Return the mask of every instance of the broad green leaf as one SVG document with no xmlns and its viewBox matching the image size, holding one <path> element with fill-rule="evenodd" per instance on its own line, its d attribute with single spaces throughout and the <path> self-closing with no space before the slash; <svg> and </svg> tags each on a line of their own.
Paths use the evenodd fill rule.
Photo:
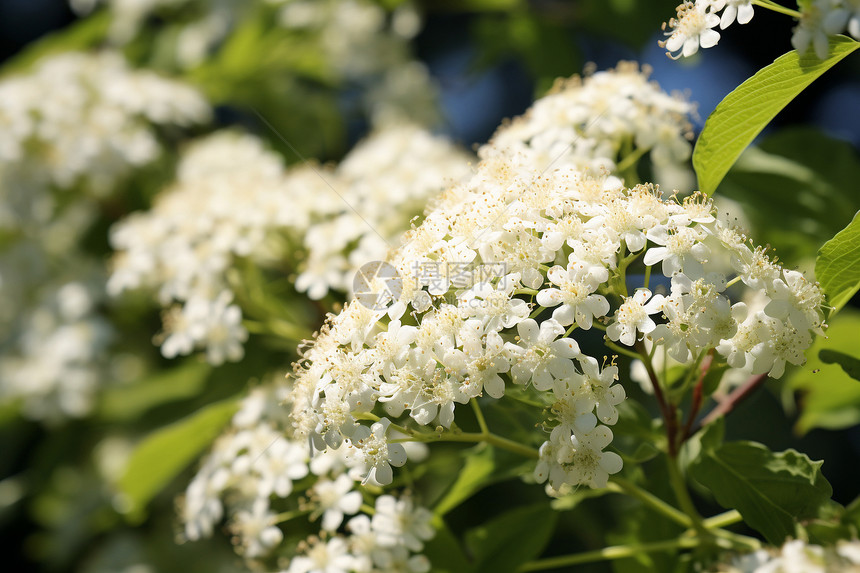
<svg viewBox="0 0 860 573">
<path fill-rule="evenodd" d="M 847 227 L 838 233 L 820 249 L 815 268 L 816 277 L 828 298 L 829 303 L 835 312 L 844 306 L 860 288 L 860 212 L 857 212 Z"/>
<path fill-rule="evenodd" d="M 485 444 L 481 444 L 468 450 L 466 463 L 461 471 L 457 480 L 436 506 L 435 511 L 436 516 L 443 516 L 482 488 L 489 484 L 496 469 L 495 456 L 495 449 Z"/>
<path fill-rule="evenodd" d="M 840 429 L 852 426 L 860 422 L 860 385 L 845 372 L 839 365 L 822 361 L 821 351 L 835 351 L 860 359 L 860 350 L 857 343 L 860 326 L 860 312 L 848 307 L 831 319 L 825 337 L 818 337 L 806 354 L 807 362 L 804 366 L 790 373 L 787 383 L 791 389 L 802 393 L 801 404 L 801 414 L 796 424 L 796 430 L 803 434 L 815 428 Z"/>
<path fill-rule="evenodd" d="M 626 463 L 638 464 L 653 458 L 659 453 L 659 448 L 663 446 L 665 439 L 665 433 L 656 427 L 651 415 L 639 401 L 628 399 L 618 405 L 619 417 L 617 424 L 613 428 L 614 435 L 613 446 L 624 459 Z"/>
<path fill-rule="evenodd" d="M 706 426 L 700 431 L 691 436 L 683 445 L 680 454 L 681 467 L 685 468 L 694 463 L 705 454 L 713 452 L 723 444 L 725 432 L 725 418 L 721 417 Z"/>
<path fill-rule="evenodd" d="M 860 196 L 856 192 L 856 183 L 860 178 L 860 155 L 851 144 L 828 136 L 818 130 L 805 127 L 794 127 L 780 130 L 763 138 L 756 146 L 748 148 L 740 157 L 720 185 L 720 194 L 739 202 L 744 207 L 742 226 L 754 228 L 756 243 L 774 245 L 786 266 L 793 266 L 815 257 L 820 247 L 845 227 L 860 207 Z"/>
<path fill-rule="evenodd" d="M 442 518 L 436 517 L 432 524 L 436 532 L 435 536 L 425 544 L 423 552 L 430 560 L 434 573 L 468 573 L 474 570 L 463 550 L 458 539 L 450 530 Z"/>
<path fill-rule="evenodd" d="M 540 555 L 552 536 L 558 516 L 546 502 L 523 507 L 519 507 L 509 511 L 481 526 L 472 529 L 466 532 L 466 543 L 476 561 L 475 571 L 482 573 L 513 573 L 523 564 Z"/>
<path fill-rule="evenodd" d="M 740 154 L 781 110 L 818 77 L 859 47 L 860 43 L 843 36 L 834 36 L 830 40 L 828 57 L 821 61 L 811 51 L 801 56 L 795 49 L 778 58 L 771 64 L 762 69 L 725 97 L 708 118 L 696 144 L 693 154 L 693 163 L 698 179 L 700 191 L 711 195 Z"/>
<path fill-rule="evenodd" d="M 66 52 L 85 50 L 96 46 L 103 41 L 107 33 L 110 22 L 110 14 L 106 11 L 102 11 L 89 17 L 80 20 L 60 31 L 49 34 L 43 38 L 29 45 L 23 50 L 5 62 L 0 73 L 0 78 L 25 71 L 36 62 L 44 58 Z"/>
<path fill-rule="evenodd" d="M 737 509 L 748 525 L 763 534 L 770 543 L 778 545 L 795 534 L 797 520 L 817 515 L 822 504 L 828 503 L 833 490 L 819 469 L 824 462 L 813 462 L 805 455 L 791 449 L 778 453 L 772 452 L 762 445 L 754 442 L 730 442 L 711 452 L 707 452 L 690 468 L 691 474 L 697 481 L 712 491 L 717 500 L 723 507 Z"/>
<path fill-rule="evenodd" d="M 148 502 L 170 482 L 175 476 L 189 465 L 218 435 L 238 409 L 238 400 L 230 399 L 207 406 L 188 417 L 158 430 L 147 437 L 138 445 L 128 462 L 124 474 L 120 479 L 118 485 L 121 495 L 122 510 L 133 520 L 142 517 L 142 513 Z"/>
<path fill-rule="evenodd" d="M 819 356 L 822 362 L 829 364 L 837 364 L 841 366 L 844 372 L 856 380 L 860 381 L 860 359 L 854 357 L 842 352 L 825 349 L 820 352 Z"/>
<path fill-rule="evenodd" d="M 163 371 L 158 371 L 129 385 L 110 388 L 103 393 L 99 406 L 99 417 L 108 420 L 132 420 L 155 406 L 182 399 L 196 396 L 203 387 L 211 371 L 211 366 L 201 361 L 191 360 L 179 366 Z"/>
</svg>

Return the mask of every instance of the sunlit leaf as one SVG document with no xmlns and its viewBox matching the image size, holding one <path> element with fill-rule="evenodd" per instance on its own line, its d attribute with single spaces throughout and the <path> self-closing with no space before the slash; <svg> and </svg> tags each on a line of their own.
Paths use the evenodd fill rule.
<svg viewBox="0 0 860 573">
<path fill-rule="evenodd" d="M 845 305 L 860 288 L 860 212 L 857 212 L 848 226 L 822 246 L 817 259 L 815 269 L 816 277 L 828 297 L 828 301 L 835 311 Z"/>
<path fill-rule="evenodd" d="M 180 399 L 193 397 L 201 391 L 211 370 L 211 366 L 203 361 L 191 360 L 184 364 L 167 370 L 158 371 L 130 384 L 107 389 L 102 395 L 98 410 L 100 418 L 110 420 L 132 420 L 153 407 Z"/>
<path fill-rule="evenodd" d="M 436 515 L 442 516 L 470 497 L 479 490 L 490 483 L 496 468 L 495 459 L 495 452 L 493 448 L 485 444 L 481 444 L 470 450 L 466 462 L 457 479 L 435 508 Z"/>
<path fill-rule="evenodd" d="M 552 536 L 558 516 L 546 502 L 511 510 L 483 525 L 472 529 L 466 532 L 466 542 L 476 561 L 475 571 L 482 573 L 513 573 L 523 564 L 540 555 Z"/>
<path fill-rule="evenodd" d="M 235 398 L 207 406 L 189 417 L 162 428 L 145 438 L 134 451 L 118 484 L 121 493 L 121 509 L 133 519 L 139 518 L 148 502 L 168 484 L 175 476 L 189 465 L 218 435 L 238 409 L 238 402 Z"/>
<path fill-rule="evenodd" d="M 833 66 L 858 48 L 860 43 L 843 36 L 834 36 L 830 40 L 828 57 L 820 61 L 811 51 L 801 56 L 796 50 L 779 57 L 771 64 L 762 69 L 725 97 L 708 118 L 696 144 L 693 155 L 693 163 L 698 179 L 700 190 L 708 194 L 713 193 L 740 154 L 783 108 L 816 79 Z"/>
<path fill-rule="evenodd" d="M 827 350 L 839 352 L 860 358 L 857 342 L 860 329 L 860 313 L 853 309 L 847 308 L 831 320 L 826 337 L 818 337 L 806 354 L 808 363 L 791 374 L 787 381 L 791 389 L 802 392 L 801 405 L 803 409 L 795 427 L 799 432 L 805 433 L 815 428 L 840 429 L 852 426 L 860 422 L 860 385 L 847 374 L 838 364 L 826 363 L 821 360 L 821 352 Z"/>
<path fill-rule="evenodd" d="M 706 452 L 690 469 L 691 475 L 700 483 L 710 489 L 722 507 L 737 509 L 748 525 L 763 534 L 770 543 L 778 545 L 795 534 L 797 520 L 817 515 L 821 505 L 829 501 L 833 490 L 819 469 L 824 462 L 813 462 L 805 455 L 791 449 L 778 453 L 772 452 L 762 445 L 752 442 L 729 442 L 712 451 Z"/>
</svg>

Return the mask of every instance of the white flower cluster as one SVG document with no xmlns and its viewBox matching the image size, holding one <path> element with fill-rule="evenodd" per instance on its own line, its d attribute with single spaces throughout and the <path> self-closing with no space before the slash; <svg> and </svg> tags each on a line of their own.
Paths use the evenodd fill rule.
<svg viewBox="0 0 860 573">
<path fill-rule="evenodd" d="M 152 210 L 134 214 L 112 227 L 111 243 L 119 253 L 107 290 L 112 294 L 143 287 L 157 290 L 159 302 L 166 307 L 179 302 L 166 313 L 162 352 L 167 357 L 187 354 L 203 348 L 212 364 L 241 359 L 248 334 L 242 324 L 242 311 L 235 303 L 229 275 L 237 259 L 244 258 L 264 267 L 283 267 L 284 261 L 302 269 L 295 286 L 317 300 L 331 289 L 346 291 L 357 268 L 366 261 L 382 258 L 393 240 L 408 228 L 410 221 L 448 182 L 468 172 L 467 155 L 447 140 L 409 125 L 380 130 L 358 145 L 336 169 L 308 164 L 285 171 L 281 158 L 252 136 L 228 132 L 217 133 L 191 146 L 180 162 L 176 182 L 158 197 Z M 296 248 L 304 235 L 307 258 Z"/>
<path fill-rule="evenodd" d="M 811 45 L 816 55 L 820 59 L 826 58 L 828 51 L 828 36 L 839 34 L 847 32 L 856 40 L 860 40 L 860 2 L 856 0 L 808 0 L 804 2 L 799 2 L 802 16 L 792 36 L 792 45 L 801 53 L 805 53 Z"/>
<path fill-rule="evenodd" d="M 719 567 L 715 570 L 720 573 L 855 573 L 860 570 L 860 543 L 856 540 L 838 542 L 835 546 L 825 547 L 807 543 L 801 540 L 787 541 L 781 548 L 776 548 L 769 551 L 763 550 L 737 558 L 731 563 Z"/>
<path fill-rule="evenodd" d="M 456 406 L 485 394 L 497 400 L 515 388 L 526 389 L 550 408 L 548 419 L 536 421 L 553 430 L 542 446 L 535 476 L 556 491 L 566 484 L 604 487 L 609 475 L 622 469 L 619 455 L 606 451 L 625 391 L 615 382 L 618 368 L 582 353 L 571 333 L 600 326 L 609 340 L 633 347 L 644 336 L 667 348 L 672 357 L 687 364 L 713 349 L 734 367 L 780 376 L 786 363 L 802 364 L 804 350 L 811 344 L 810 329 L 820 329 L 822 294 L 799 273 L 784 270 L 716 218 L 712 202 L 696 195 L 682 202 L 666 200 L 649 184 L 626 189 L 615 175 L 582 173 L 578 160 L 547 164 L 544 149 L 565 147 L 545 140 L 533 151 L 527 141 L 512 145 L 504 129 L 479 153 L 483 159 L 471 180 L 451 188 L 388 261 L 399 273 L 400 298 L 385 310 L 355 301 L 330 319 L 296 371 L 292 418 L 298 435 L 308 435 L 318 450 L 347 446 L 363 457 L 369 470 L 365 480 L 386 484 L 392 480 L 392 468 L 407 461 L 400 443 L 386 440 L 389 428 L 406 431 L 417 441 L 430 441 L 453 426 Z M 625 269 L 635 262 L 672 280 L 669 295 L 652 295 L 647 284 L 628 297 Z M 767 293 L 763 307 L 751 308 L 730 298 L 740 285 Z M 534 111 L 510 127 L 521 134 L 533 133 L 520 122 L 546 121 Z M 603 112 L 609 118 L 629 112 L 625 99 Z M 359 421 L 378 419 L 373 411 L 404 420 L 395 425 L 385 417 L 368 427 Z M 560 125 L 557 131 L 566 143 L 571 133 Z M 435 433 L 402 425 L 438 427 Z M 588 89 L 570 81 L 565 89 Z"/>
<path fill-rule="evenodd" d="M 567 165 L 598 175 L 603 170 L 616 171 L 618 164 L 634 147 L 649 153 L 655 167 L 681 166 L 690 158 L 692 133 L 687 119 L 694 111 L 693 104 L 663 92 L 655 82 L 649 81 L 647 70 L 641 71 L 634 62 L 623 62 L 611 73 L 596 73 L 583 78 L 559 79 L 551 91 L 535 103 L 525 115 L 504 126 L 494 137 L 494 145 L 481 148 L 480 156 L 483 160 L 496 155 L 511 157 L 526 149 L 548 168 Z"/>
<path fill-rule="evenodd" d="M 754 17 L 753 0 L 686 0 L 676 8 L 676 17 L 663 25 L 667 39 L 660 42 L 660 46 L 666 48 L 668 55 L 674 59 L 692 56 L 700 48 L 709 48 L 717 45 L 721 35 L 714 28 L 725 29 L 733 23 L 746 24 Z M 794 30 L 791 43 L 802 55 L 812 46 L 818 59 L 826 59 L 828 51 L 828 37 L 846 32 L 860 41 L 860 2 L 856 0 L 798 0 L 799 21 Z M 768 3 L 759 3 L 760 7 L 769 8 Z M 783 7 L 776 5 L 777 11 L 784 11 Z"/>
<path fill-rule="evenodd" d="M 69 417 L 80 417 L 89 413 L 92 408 L 94 395 L 107 373 L 108 347 L 113 337 L 113 329 L 97 312 L 95 308 L 99 301 L 98 291 L 89 283 L 77 281 L 70 281 L 41 289 L 40 300 L 28 307 L 20 308 L 17 320 L 8 332 L 0 333 L 3 350 L 0 354 L 0 403 L 18 403 L 25 417 L 54 423 Z"/>
<path fill-rule="evenodd" d="M 120 54 L 106 53 L 65 53 L 43 60 L 28 74 L 0 81 L 0 156 L 0 203 L 5 211 L 21 205 L 25 212 L 0 212 L 0 225 L 18 227 L 22 218 L 40 223 L 51 217 L 55 206 L 30 196 L 52 187 L 64 190 L 79 186 L 95 196 L 102 196 L 114 190 L 116 183 L 133 169 L 152 161 L 161 152 L 157 127 L 174 125 L 185 126 L 206 121 L 210 113 L 209 106 L 195 90 L 147 71 L 129 70 Z"/>
<path fill-rule="evenodd" d="M 291 397 L 289 391 L 281 385 L 256 388 L 243 402 L 230 431 L 217 440 L 212 451 L 187 489 L 182 508 L 186 536 L 190 541 L 210 536 L 215 526 L 226 517 L 240 553 L 250 561 L 287 556 L 292 557 L 286 573 L 307 573 L 313 571 L 405 571 L 423 573 L 429 570 L 429 561 L 420 553 L 424 542 L 435 535 L 430 523 L 432 513 L 416 505 L 408 496 L 379 495 L 369 516 L 362 497 L 372 495 L 357 483 L 364 468 L 361 459 L 347 455 L 345 450 L 312 454 L 308 442 L 293 440 L 286 411 L 280 404 Z M 299 519 L 316 523 L 316 532 L 296 548 L 280 547 L 285 533 L 278 524 L 290 521 L 290 528 L 300 528 Z M 420 449 L 411 452 L 420 456 Z"/>
<path fill-rule="evenodd" d="M 274 10 L 275 33 L 282 37 L 294 33 L 292 48 L 320 54 L 324 71 L 362 87 L 363 104 L 377 125 L 390 119 L 419 118 L 432 122 L 438 119 L 435 113 L 435 88 L 424 65 L 411 57 L 408 41 L 418 33 L 422 24 L 420 15 L 411 2 L 401 2 L 392 10 L 387 10 L 379 3 L 371 0 L 198 0 L 69 0 L 78 13 L 87 14 L 99 4 L 108 5 L 111 15 L 110 40 L 122 46 L 139 36 L 148 19 L 156 15 L 173 22 L 173 35 L 166 44 L 173 50 L 176 63 L 182 68 L 191 68 L 200 64 L 250 15 L 267 9 Z"/>
<path fill-rule="evenodd" d="M 98 309 L 102 296 L 103 273 L 93 269 L 101 263 L 80 248 L 81 238 L 99 217 L 99 203 L 134 169 L 152 161 L 160 152 L 160 131 L 172 126 L 184 126 L 206 120 L 211 110 L 193 89 L 148 72 L 130 70 L 118 54 L 65 53 L 42 60 L 26 75 L 12 76 L 0 83 L 0 223 L 5 236 L 0 251 L 0 395 L 3 401 L 19 401 L 26 416 L 51 421 L 88 414 L 96 388 L 105 378 L 108 342 L 112 331 Z"/>
<path fill-rule="evenodd" d="M 317 209 L 325 212 L 325 217 L 311 225 L 304 237 L 304 245 L 307 255 L 295 287 L 317 301 L 331 289 L 349 293 L 356 270 L 365 263 L 383 259 L 410 225 L 442 191 L 447 184 L 462 179 L 471 173 L 470 162 L 472 156 L 444 139 L 409 124 L 379 129 L 353 149 L 326 180 L 340 197 L 335 201 L 319 202 Z"/>
</svg>

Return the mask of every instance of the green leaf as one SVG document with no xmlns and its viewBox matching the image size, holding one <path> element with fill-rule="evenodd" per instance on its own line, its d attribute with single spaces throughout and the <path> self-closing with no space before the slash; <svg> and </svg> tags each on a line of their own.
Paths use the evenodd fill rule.
<svg viewBox="0 0 860 573">
<path fill-rule="evenodd" d="M 795 535 L 797 520 L 817 515 L 822 504 L 828 503 L 833 490 L 819 469 L 824 462 L 813 462 L 805 455 L 791 449 L 778 453 L 773 453 L 764 446 L 753 442 L 730 442 L 711 452 L 707 452 L 690 468 L 692 476 L 700 483 L 710 489 L 723 507 L 738 509 L 747 524 L 764 535 L 769 542 L 776 545 L 782 544 L 787 537 Z"/>
<path fill-rule="evenodd" d="M 110 14 L 106 11 L 102 11 L 89 17 L 79 20 L 58 32 L 52 33 L 29 45 L 23 50 L 5 62 L 0 73 L 0 77 L 5 77 L 9 75 L 24 72 L 36 62 L 44 58 L 66 52 L 86 50 L 96 46 L 103 41 L 107 33 L 111 20 Z"/>
<path fill-rule="evenodd" d="M 472 529 L 466 532 L 466 543 L 476 560 L 475 571 L 479 573 L 513 573 L 523 564 L 540 555 L 552 536 L 558 516 L 547 503 L 541 503 L 513 509 L 483 525 Z"/>
<path fill-rule="evenodd" d="M 820 354 L 825 351 L 833 351 L 860 358 L 857 342 L 857 334 L 860 330 L 860 312 L 850 308 L 846 308 L 831 320 L 825 337 L 818 337 L 806 354 L 807 362 L 804 366 L 791 372 L 786 382 L 791 389 L 802 393 L 801 404 L 802 408 L 801 415 L 796 424 L 796 430 L 803 434 L 815 428 L 842 429 L 860 423 L 860 385 L 846 373 L 839 364 L 823 362 Z"/>
<path fill-rule="evenodd" d="M 801 55 L 794 50 L 778 58 L 771 64 L 762 69 L 725 97 L 708 118 L 696 144 L 693 154 L 693 163 L 698 179 L 700 191 L 711 195 L 740 154 L 778 113 L 811 83 L 834 65 L 860 47 L 860 43 L 843 36 L 835 36 L 830 39 L 828 57 L 821 61 L 811 52 Z"/>
<path fill-rule="evenodd" d="M 109 388 L 102 395 L 98 410 L 100 418 L 113 421 L 134 419 L 155 406 L 190 397 L 196 396 L 204 386 L 211 371 L 211 366 L 204 362 L 196 360 L 191 360 L 179 366 L 162 371 L 158 371 L 128 385 Z"/>
<path fill-rule="evenodd" d="M 474 570 L 459 542 L 442 519 L 437 517 L 433 522 L 433 526 L 436 532 L 435 536 L 425 544 L 424 553 L 431 562 L 433 571 L 439 573 L 443 572 L 450 573 L 468 573 Z"/>
<path fill-rule="evenodd" d="M 815 266 L 816 277 L 828 298 L 829 303 L 835 312 L 844 306 L 860 288 L 860 212 L 857 212 L 849 225 L 821 247 Z"/>
<path fill-rule="evenodd" d="M 821 361 L 828 364 L 837 364 L 841 366 L 844 372 L 856 380 L 860 380 L 860 359 L 854 357 L 842 352 L 832 350 L 824 349 L 819 354 Z"/>
<path fill-rule="evenodd" d="M 856 183 L 860 178 L 860 156 L 851 144 L 828 136 L 819 130 L 806 127 L 793 127 L 780 130 L 763 138 L 757 146 L 748 148 L 740 157 L 720 185 L 720 194 L 736 200 L 744 207 L 743 214 L 750 222 L 741 222 L 741 226 L 756 229 L 756 241 L 778 246 L 780 258 L 790 267 L 816 257 L 820 247 L 845 227 L 860 207 L 860 196 L 856 192 Z"/>
<path fill-rule="evenodd" d="M 436 516 L 443 516 L 482 488 L 489 484 L 493 478 L 496 469 L 494 449 L 486 444 L 481 444 L 469 450 L 467 460 L 456 481 L 436 506 L 435 511 Z"/>
<path fill-rule="evenodd" d="M 683 445 L 680 454 L 680 459 L 682 467 L 687 468 L 690 464 L 694 464 L 704 455 L 713 452 L 723 444 L 725 432 L 725 417 L 721 417 L 706 426 L 700 431 L 691 436 Z"/>
<path fill-rule="evenodd" d="M 159 492 L 180 472 L 188 466 L 218 435 L 238 409 L 238 400 L 230 399 L 210 405 L 186 418 L 160 429 L 146 437 L 135 449 L 118 484 L 121 494 L 122 511 L 132 520 L 142 519 L 144 507 Z"/>
</svg>

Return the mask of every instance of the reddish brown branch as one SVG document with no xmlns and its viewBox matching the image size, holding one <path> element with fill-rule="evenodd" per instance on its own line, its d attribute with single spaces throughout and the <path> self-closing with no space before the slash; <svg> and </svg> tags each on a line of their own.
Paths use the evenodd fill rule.
<svg viewBox="0 0 860 573">
<path fill-rule="evenodd" d="M 691 403 L 690 411 L 682 432 L 680 442 L 684 443 L 692 434 L 691 430 L 696 417 L 700 411 L 703 401 L 703 390 L 704 382 L 710 367 L 713 361 L 713 348 L 701 363 L 700 375 L 694 388 Z"/>
<path fill-rule="evenodd" d="M 676 436 L 677 438 L 677 419 L 675 407 L 668 403 L 663 392 L 644 345 L 641 341 L 637 341 L 635 347 L 641 356 L 653 388 L 655 397 L 658 403 L 664 422 L 666 428 L 668 452 L 671 457 L 675 457 L 677 453 Z"/>
<path fill-rule="evenodd" d="M 733 391 L 713 408 L 691 432 L 691 435 L 697 432 L 720 417 L 728 414 L 757 389 L 767 378 L 767 374 L 760 374 L 752 377 Z"/>
</svg>

